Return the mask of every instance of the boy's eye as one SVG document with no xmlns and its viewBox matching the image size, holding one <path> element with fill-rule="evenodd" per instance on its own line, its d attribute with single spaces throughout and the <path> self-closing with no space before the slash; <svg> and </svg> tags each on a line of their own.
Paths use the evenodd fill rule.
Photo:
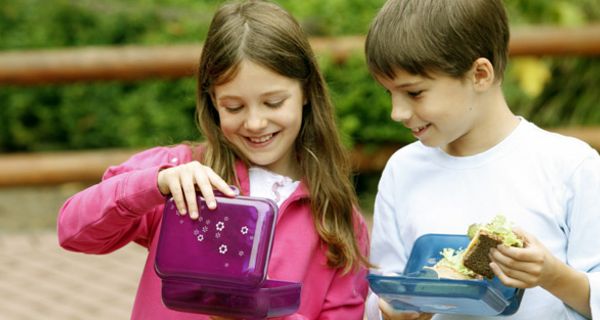
<svg viewBox="0 0 600 320">
<path fill-rule="evenodd" d="M 420 91 L 408 91 L 407 94 L 412 97 L 414 98 L 418 97 L 422 94 L 423 90 L 418 90 Z"/>
</svg>

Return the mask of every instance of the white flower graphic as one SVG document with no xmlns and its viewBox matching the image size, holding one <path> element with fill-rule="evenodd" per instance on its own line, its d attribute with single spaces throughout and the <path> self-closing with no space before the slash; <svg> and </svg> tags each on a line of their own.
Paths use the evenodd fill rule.
<svg viewBox="0 0 600 320">
<path fill-rule="evenodd" d="M 222 231 L 223 230 L 225 226 L 223 222 L 221 221 L 220 221 L 216 224 L 216 228 L 218 231 Z"/>
<path fill-rule="evenodd" d="M 241 231 L 241 233 L 245 235 L 246 234 L 248 233 L 248 228 L 249 227 L 246 226 L 242 227 L 240 231 Z"/>
<path fill-rule="evenodd" d="M 227 245 L 223 244 L 219 247 L 219 253 L 221 254 L 225 254 L 227 251 Z"/>
<path fill-rule="evenodd" d="M 201 234 L 200 233 L 197 237 L 197 240 L 200 242 L 202 242 L 204 238 L 205 237 Z"/>
<path fill-rule="evenodd" d="M 238 253 L 238 254 L 240 257 L 244 255 L 244 251 L 240 250 Z"/>
<path fill-rule="evenodd" d="M 200 235 L 200 230 L 196 229 L 193 231 L 193 234 L 197 236 L 199 233 Z"/>
<path fill-rule="evenodd" d="M 221 236 L 222 235 L 218 232 L 216 233 L 215 234 L 215 238 L 220 238 Z"/>
<path fill-rule="evenodd" d="M 202 229 L 202 231 L 206 233 L 208 231 L 208 227 L 204 226 Z"/>
</svg>

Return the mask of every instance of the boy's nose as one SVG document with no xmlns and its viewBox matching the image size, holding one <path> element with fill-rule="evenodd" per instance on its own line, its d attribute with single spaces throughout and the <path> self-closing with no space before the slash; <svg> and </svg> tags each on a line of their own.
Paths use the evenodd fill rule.
<svg viewBox="0 0 600 320">
<path fill-rule="evenodd" d="M 397 122 L 403 122 L 407 120 L 412 116 L 412 112 L 410 107 L 400 102 L 392 100 L 392 107 L 391 116 L 392 120 L 396 121 Z"/>
</svg>

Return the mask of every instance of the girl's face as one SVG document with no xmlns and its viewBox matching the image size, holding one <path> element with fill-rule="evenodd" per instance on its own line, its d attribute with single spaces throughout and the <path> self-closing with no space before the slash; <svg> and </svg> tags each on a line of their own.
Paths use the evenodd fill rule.
<svg viewBox="0 0 600 320">
<path fill-rule="evenodd" d="M 433 74 L 431 78 L 411 74 L 401 70 L 397 70 L 395 79 L 387 79 L 383 77 L 376 78 L 385 88 L 391 96 L 392 106 L 391 118 L 395 121 L 399 122 L 412 131 L 413 135 L 425 145 L 432 147 L 440 147 L 450 154 L 455 154 L 454 150 L 464 150 L 467 145 L 473 144 L 476 137 L 472 131 L 477 127 L 480 109 L 476 107 L 477 103 L 477 94 L 470 81 L 437 74 Z"/>
<path fill-rule="evenodd" d="M 294 143 L 299 133 L 302 121 L 302 115 L 304 100 L 302 87 L 300 81 L 283 76 L 250 61 L 243 60 L 236 75 L 231 81 L 214 87 L 214 100 L 220 119 L 221 129 L 226 139 L 238 148 L 249 161 L 255 165 L 262 166 L 276 173 L 298 179 L 298 163 L 295 157 L 294 148 Z"/>
</svg>

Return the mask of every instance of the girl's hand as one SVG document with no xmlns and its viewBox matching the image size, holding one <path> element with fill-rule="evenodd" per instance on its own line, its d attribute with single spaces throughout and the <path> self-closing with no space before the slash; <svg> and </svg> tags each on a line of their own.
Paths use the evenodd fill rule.
<svg viewBox="0 0 600 320">
<path fill-rule="evenodd" d="M 188 163 L 162 170 L 158 173 L 157 184 L 160 191 L 165 196 L 171 194 L 173 198 L 178 211 L 183 215 L 187 213 L 189 208 L 190 217 L 193 219 L 198 219 L 198 206 L 196 200 L 196 185 L 204 198 L 209 209 L 216 209 L 216 203 L 213 188 L 217 189 L 227 196 L 235 196 L 235 194 L 228 184 L 209 167 L 202 165 L 197 161 L 193 161 Z"/>
<path fill-rule="evenodd" d="M 552 283 L 555 279 L 556 274 L 555 271 L 560 263 L 536 237 L 521 230 L 514 231 L 525 239 L 523 248 L 512 247 L 501 245 L 490 250 L 490 257 L 492 261 L 490 265 L 492 269 L 504 285 L 517 288 L 530 288 L 538 286 L 544 287 Z"/>
<path fill-rule="evenodd" d="M 385 320 L 428 320 L 432 318 L 433 314 L 425 313 L 419 313 L 412 311 L 408 311 L 404 312 L 395 310 L 386 302 L 382 299 L 379 299 L 379 307 L 382 313 L 382 318 Z"/>
</svg>

